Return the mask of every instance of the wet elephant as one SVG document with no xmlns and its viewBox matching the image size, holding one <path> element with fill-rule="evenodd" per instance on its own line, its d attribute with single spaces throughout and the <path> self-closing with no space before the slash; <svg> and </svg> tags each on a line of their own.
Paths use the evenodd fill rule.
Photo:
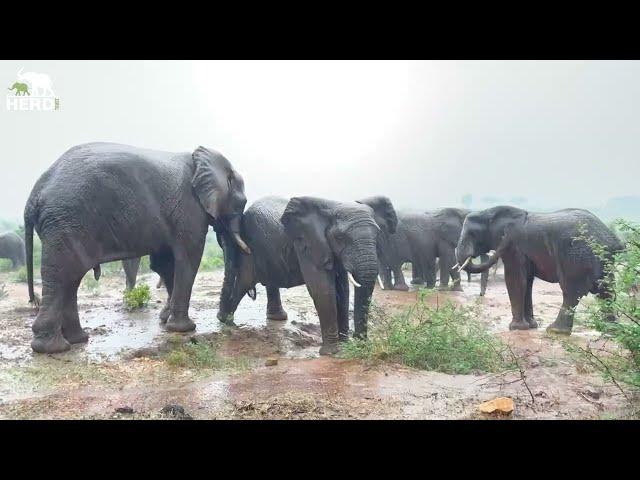
<svg viewBox="0 0 640 480">
<path fill-rule="evenodd" d="M 267 197 L 257 201 L 246 210 L 242 222 L 242 234 L 252 251 L 252 256 L 235 250 L 230 256 L 224 240 L 225 274 L 218 315 L 219 320 L 232 323 L 234 311 L 245 294 L 255 297 L 255 284 L 260 283 L 266 286 L 268 299 L 267 318 L 282 321 L 288 317 L 281 304 L 279 289 L 305 284 L 314 302 L 321 325 L 322 341 L 321 354 L 332 354 L 338 350 L 338 340 L 348 339 L 349 281 L 354 285 L 354 337 L 366 337 L 368 309 L 378 271 L 376 240 L 380 228 L 376 222 L 371 207 L 353 202 L 339 202 L 311 197 L 296 197 L 289 200 L 277 197 Z"/>
<path fill-rule="evenodd" d="M 37 181 L 28 199 L 24 212 L 28 284 L 30 301 L 36 303 L 33 281 L 33 230 L 37 232 L 42 242 L 42 303 L 32 327 L 33 333 L 32 347 L 35 352 L 52 353 L 68 350 L 71 344 L 86 342 L 89 336 L 81 328 L 77 305 L 77 289 L 86 272 L 91 269 L 98 270 L 101 263 L 150 255 L 150 268 L 163 278 L 168 294 L 168 301 L 160 315 L 161 322 L 168 331 L 184 332 L 194 330 L 195 326 L 188 314 L 192 286 L 201 258 L 209 225 L 213 225 L 233 245 L 248 252 L 248 248 L 240 236 L 240 219 L 246 203 L 243 179 L 227 159 L 217 152 L 199 146 L 193 153 L 169 153 L 110 143 L 91 143 L 73 147 L 61 156 Z"/>
<path fill-rule="evenodd" d="M 15 269 L 25 265 L 25 244 L 22 238 L 14 232 L 6 232 L 0 235 L 0 258 L 10 259 L 12 263 L 12 268 Z"/>
<path fill-rule="evenodd" d="M 622 249 L 623 245 L 613 232 L 590 211 L 579 209 L 566 209 L 548 213 L 534 213 L 508 206 L 500 206 L 470 214 L 466 217 L 456 251 L 457 261 L 468 271 L 477 273 L 486 271 L 501 258 L 504 265 L 504 274 L 512 311 L 511 329 L 525 330 L 539 326 L 533 315 L 532 288 L 534 277 L 553 283 L 559 283 L 563 294 L 563 303 L 555 321 L 546 329 L 550 332 L 570 334 L 573 326 L 573 310 L 580 298 L 590 292 L 607 299 L 612 295 L 600 281 L 605 275 L 602 262 L 587 243 L 579 238 L 581 231 L 604 248 L 607 257 Z M 471 258 L 490 251 L 495 249 L 495 256 L 479 265 L 468 263 Z M 608 320 L 615 320 L 611 314 Z"/>
</svg>

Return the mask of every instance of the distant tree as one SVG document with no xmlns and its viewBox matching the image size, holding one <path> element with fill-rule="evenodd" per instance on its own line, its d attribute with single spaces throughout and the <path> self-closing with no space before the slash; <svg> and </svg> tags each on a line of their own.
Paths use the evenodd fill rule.
<svg viewBox="0 0 640 480">
<path fill-rule="evenodd" d="M 472 194 L 468 193 L 464 195 L 463 195 L 461 200 L 462 204 L 465 208 L 470 209 L 472 204 L 473 200 Z"/>
</svg>

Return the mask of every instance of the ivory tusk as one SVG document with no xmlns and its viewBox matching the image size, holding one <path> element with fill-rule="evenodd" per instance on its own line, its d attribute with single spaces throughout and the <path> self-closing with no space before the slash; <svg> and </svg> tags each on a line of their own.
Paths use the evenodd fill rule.
<svg viewBox="0 0 640 480">
<path fill-rule="evenodd" d="M 459 265 L 461 264 L 457 263 L 450 269 L 453 270 L 459 267 Z"/>
<path fill-rule="evenodd" d="M 234 232 L 232 234 L 234 240 L 237 244 L 243 251 L 245 253 L 249 255 L 251 254 L 251 250 L 250 249 L 247 245 L 242 239 L 238 233 Z"/>
<path fill-rule="evenodd" d="M 354 287 L 359 288 L 362 286 L 354 280 L 352 273 L 351 272 L 347 272 L 348 277 L 349 281 L 353 284 Z"/>
<path fill-rule="evenodd" d="M 381 289 L 384 290 L 384 286 L 381 278 L 379 274 L 377 277 L 377 278 Z"/>
<path fill-rule="evenodd" d="M 472 257 L 468 257 L 466 261 L 458 268 L 458 272 L 459 272 L 466 267 L 467 264 L 471 261 Z"/>
</svg>

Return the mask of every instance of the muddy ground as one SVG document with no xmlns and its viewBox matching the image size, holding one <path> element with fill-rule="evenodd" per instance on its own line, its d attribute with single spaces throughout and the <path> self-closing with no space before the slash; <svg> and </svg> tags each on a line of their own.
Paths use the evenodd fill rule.
<svg viewBox="0 0 640 480">
<path fill-rule="evenodd" d="M 542 329 L 508 332 L 511 313 L 502 271 L 492 278 L 485 297 L 479 297 L 479 276 L 475 274 L 471 283 L 463 282 L 464 292 L 438 292 L 434 301 L 481 302 L 481 318 L 494 334 L 505 340 L 520 359 L 526 382 L 517 371 L 487 375 L 451 375 L 408 368 L 398 365 L 317 356 L 320 343 L 319 325 L 313 304 L 304 286 L 282 291 L 283 304 L 289 315 L 287 322 L 265 320 L 266 291 L 259 285 L 257 301 L 245 297 L 236 313 L 236 327 L 223 327 L 215 318 L 223 272 L 199 272 L 194 288 L 190 313 L 198 328 L 195 333 L 182 335 L 163 332 L 157 318 L 166 296 L 164 289 L 156 289 L 157 276 L 151 272 L 138 278 L 151 287 L 152 299 L 147 308 L 131 313 L 123 308 L 124 274 L 101 278 L 98 292 L 82 286 L 79 292 L 80 318 L 90 335 L 89 344 L 74 346 L 70 352 L 53 355 L 34 355 L 29 347 L 34 311 L 29 307 L 26 283 L 13 283 L 11 273 L 0 273 L 0 284 L 5 283 L 8 296 L 0 300 L 0 419 L 132 419 L 167 418 L 224 419 L 472 419 L 497 418 L 479 413 L 477 405 L 501 395 L 513 398 L 516 407 L 510 419 L 591 419 L 624 418 L 636 408 L 616 388 L 572 359 L 557 338 L 546 336 L 544 328 L 554 320 L 562 300 L 559 286 L 536 280 L 534 284 L 534 310 Z M 382 291 L 376 286 L 374 302 L 387 309 L 402 308 L 416 301 L 416 292 Z M 204 365 L 176 363 L 175 350 L 204 346 Z M 596 334 L 577 325 L 570 342 L 584 342 Z"/>
</svg>

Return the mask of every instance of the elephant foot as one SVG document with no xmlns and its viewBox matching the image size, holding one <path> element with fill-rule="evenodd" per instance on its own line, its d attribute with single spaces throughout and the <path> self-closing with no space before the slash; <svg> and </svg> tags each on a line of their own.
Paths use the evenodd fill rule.
<svg viewBox="0 0 640 480">
<path fill-rule="evenodd" d="M 530 327 L 528 323 L 524 321 L 517 321 L 513 320 L 509 325 L 509 330 L 528 330 Z"/>
<path fill-rule="evenodd" d="M 348 332 L 339 332 L 338 339 L 339 342 L 344 343 L 348 341 L 349 339 L 349 337 Z"/>
<path fill-rule="evenodd" d="M 527 324 L 528 322 L 529 327 L 535 329 L 539 327 L 539 325 L 537 321 L 533 318 L 529 318 L 531 319 L 526 319 Z"/>
<path fill-rule="evenodd" d="M 435 289 L 436 287 L 435 283 L 431 284 L 426 284 L 424 288 L 429 289 Z"/>
<path fill-rule="evenodd" d="M 164 306 L 159 315 L 160 320 L 162 324 L 166 324 L 167 321 L 170 316 L 171 312 L 170 307 L 168 304 Z"/>
<path fill-rule="evenodd" d="M 394 286 L 394 290 L 403 291 L 409 291 L 409 287 L 405 284 L 399 284 Z"/>
<path fill-rule="evenodd" d="M 85 343 L 89 341 L 89 336 L 83 329 L 79 328 L 74 329 L 70 330 L 67 330 L 63 328 L 62 331 L 64 338 L 71 344 Z"/>
<path fill-rule="evenodd" d="M 327 356 L 333 355 L 339 352 L 339 346 L 336 342 L 331 344 L 324 344 L 320 347 L 319 352 L 320 355 Z"/>
<path fill-rule="evenodd" d="M 196 325 L 186 316 L 181 317 L 177 318 L 171 315 L 167 321 L 165 325 L 166 330 L 172 332 L 179 332 L 179 333 L 192 331 L 196 329 Z"/>
<path fill-rule="evenodd" d="M 479 296 L 483 297 L 484 295 L 485 297 L 485 291 L 480 291 Z"/>
<path fill-rule="evenodd" d="M 419 277 L 415 277 L 417 278 L 412 278 L 411 283 L 411 284 L 416 285 L 420 285 L 424 283 L 425 283 L 423 279 Z"/>
<path fill-rule="evenodd" d="M 616 322 L 617 321 L 617 317 L 615 315 L 611 314 L 610 314 L 605 317 L 605 321 L 612 323 Z"/>
<path fill-rule="evenodd" d="M 217 314 L 217 319 L 222 323 L 228 325 L 233 326 L 235 325 L 234 320 L 234 314 L 232 313 L 225 313 L 219 310 Z"/>
<path fill-rule="evenodd" d="M 282 321 L 286 321 L 288 317 L 287 312 L 282 309 L 278 310 L 280 311 L 268 312 L 267 313 L 266 318 L 270 320 Z"/>
<path fill-rule="evenodd" d="M 71 348 L 71 344 L 66 340 L 60 331 L 58 331 L 52 335 L 39 334 L 35 335 L 31 343 L 31 346 L 34 352 L 39 353 L 45 353 L 49 354 L 67 351 Z"/>
<path fill-rule="evenodd" d="M 569 326 L 560 324 L 556 321 L 555 320 L 552 324 L 547 327 L 546 332 L 552 334 L 567 335 L 571 335 L 573 329 Z"/>
</svg>

